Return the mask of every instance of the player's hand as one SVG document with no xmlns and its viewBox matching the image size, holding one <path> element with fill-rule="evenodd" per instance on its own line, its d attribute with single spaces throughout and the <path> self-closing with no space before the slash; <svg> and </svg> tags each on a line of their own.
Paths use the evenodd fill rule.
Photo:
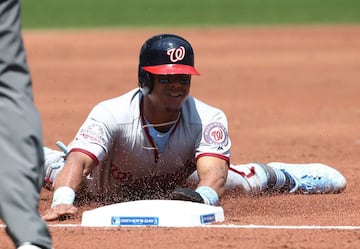
<svg viewBox="0 0 360 249">
<path fill-rule="evenodd" d="M 43 219 L 47 221 L 52 221 L 57 220 L 61 221 L 69 219 L 74 219 L 76 216 L 78 212 L 78 210 L 75 206 L 68 204 L 60 204 L 47 210 L 45 212 Z"/>
</svg>

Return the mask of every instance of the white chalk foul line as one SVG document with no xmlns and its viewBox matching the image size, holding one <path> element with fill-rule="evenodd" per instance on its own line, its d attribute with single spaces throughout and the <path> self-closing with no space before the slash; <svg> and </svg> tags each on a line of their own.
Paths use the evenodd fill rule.
<svg viewBox="0 0 360 249">
<path fill-rule="evenodd" d="M 359 230 L 360 226 L 327 226 L 307 225 L 292 226 L 288 225 L 257 225 L 253 224 L 243 225 L 230 224 L 226 225 L 227 224 L 219 225 L 215 225 L 209 225 L 205 227 L 214 228 L 225 228 L 246 229 L 281 229 L 285 230 L 290 229 L 311 230 Z"/>
<path fill-rule="evenodd" d="M 197 228 L 215 228 L 238 229 L 270 229 L 287 230 L 291 229 L 296 230 L 360 230 L 360 226 L 328 226 L 306 225 L 293 226 L 287 225 L 262 225 L 250 224 L 246 225 L 228 224 L 224 224 L 218 225 L 214 224 L 216 225 L 211 225 L 197 226 L 194 227 Z M 78 227 L 86 227 L 79 224 L 50 224 L 47 226 L 57 228 L 69 227 L 73 227 L 75 228 Z M 91 227 L 94 228 L 113 228 L 111 227 Z M 5 226 L 6 225 L 0 224 L 0 228 L 4 228 Z M 184 227 L 175 227 L 178 228 L 186 228 Z M 115 225 L 114 228 L 116 227 Z"/>
<path fill-rule="evenodd" d="M 289 229 L 310 230 L 360 230 L 360 226 L 328 226 L 306 225 L 293 226 L 287 225 L 260 225 L 250 224 L 246 225 L 226 224 L 222 224 L 220 225 L 211 225 L 197 226 L 195 227 L 202 228 L 217 228 L 238 229 L 280 229 L 284 230 Z M 47 226 L 52 227 L 86 227 L 79 224 L 50 224 Z M 0 225 L 0 227 L 5 227 L 5 225 Z"/>
</svg>

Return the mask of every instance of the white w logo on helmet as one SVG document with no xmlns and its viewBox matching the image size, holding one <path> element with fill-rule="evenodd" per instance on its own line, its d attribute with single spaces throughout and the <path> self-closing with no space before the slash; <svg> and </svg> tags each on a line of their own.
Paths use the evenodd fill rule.
<svg viewBox="0 0 360 249">
<path fill-rule="evenodd" d="M 181 46 L 177 48 L 172 48 L 167 51 L 167 55 L 171 56 L 170 57 L 170 61 L 172 62 L 176 62 L 182 60 L 185 56 L 185 48 L 182 46 Z"/>
</svg>

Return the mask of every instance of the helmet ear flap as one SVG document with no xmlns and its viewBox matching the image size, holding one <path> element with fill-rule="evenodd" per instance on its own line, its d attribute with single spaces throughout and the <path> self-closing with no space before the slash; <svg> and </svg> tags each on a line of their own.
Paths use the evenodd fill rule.
<svg viewBox="0 0 360 249">
<path fill-rule="evenodd" d="M 139 83 L 138 84 L 141 90 L 144 95 L 149 94 L 151 93 L 153 86 L 153 78 L 151 74 L 147 72 L 143 69 L 139 67 L 138 77 L 139 81 Z"/>
</svg>

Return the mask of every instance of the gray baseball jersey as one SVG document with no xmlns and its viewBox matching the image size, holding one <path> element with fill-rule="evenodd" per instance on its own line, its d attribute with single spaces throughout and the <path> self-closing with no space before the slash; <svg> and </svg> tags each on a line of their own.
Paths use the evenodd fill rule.
<svg viewBox="0 0 360 249">
<path fill-rule="evenodd" d="M 89 187 L 98 195 L 110 191 L 131 193 L 136 198 L 143 198 L 151 195 L 164 193 L 184 184 L 188 176 L 196 170 L 196 160 L 203 156 L 212 156 L 224 159 L 229 162 L 231 144 L 228 134 L 228 127 L 226 115 L 220 110 L 189 96 L 182 106 L 181 113 L 168 134 L 157 134 L 155 129 L 148 125 L 141 111 L 142 95 L 141 90 L 135 89 L 119 97 L 104 101 L 95 106 L 79 130 L 74 140 L 69 146 L 70 151 L 80 151 L 88 155 L 99 164 L 88 178 Z M 166 137 L 165 143 L 157 138 L 157 135 Z"/>
</svg>

